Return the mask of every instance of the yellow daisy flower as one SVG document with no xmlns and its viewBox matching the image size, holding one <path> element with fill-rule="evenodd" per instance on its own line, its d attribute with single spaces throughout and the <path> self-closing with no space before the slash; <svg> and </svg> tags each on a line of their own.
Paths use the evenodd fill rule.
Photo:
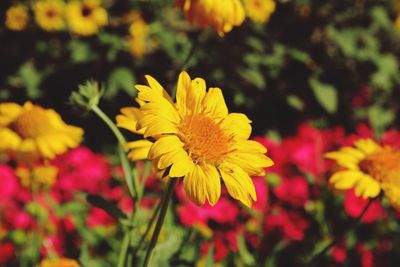
<svg viewBox="0 0 400 267">
<path fill-rule="evenodd" d="M 61 258 L 57 259 L 43 259 L 37 267 L 80 267 L 80 265 L 75 260 L 66 258 Z"/>
<path fill-rule="evenodd" d="M 160 84 L 150 76 L 146 76 L 149 86 L 137 85 L 138 97 L 141 104 L 138 122 L 139 128 L 144 130 L 143 136 L 154 141 L 148 155 L 158 170 L 162 170 L 172 178 L 183 177 L 183 182 L 186 193 L 191 200 L 197 204 L 202 205 L 207 200 L 211 205 L 215 205 L 221 195 L 221 178 L 231 196 L 250 207 L 256 199 L 256 192 L 250 176 L 264 175 L 263 168 L 273 165 L 272 160 L 265 156 L 266 151 L 265 147 L 256 141 L 248 140 L 251 133 L 250 121 L 246 115 L 238 113 L 229 113 L 220 88 L 210 88 L 206 92 L 206 82 L 200 78 L 192 80 L 186 72 L 182 72 L 178 80 L 176 102 L 175 104 Z"/>
<path fill-rule="evenodd" d="M 55 31 L 65 29 L 64 14 L 65 3 L 61 0 L 43 0 L 34 2 L 34 8 L 33 6 L 36 21 L 39 26 L 43 29 L 47 31 Z"/>
<path fill-rule="evenodd" d="M 226 33 L 230 32 L 234 26 L 238 26 L 242 24 L 245 18 L 245 14 L 243 6 L 240 0 L 221 0 L 217 1 L 213 0 L 176 0 L 177 5 L 181 7 L 184 11 L 185 15 L 190 22 L 205 28 L 210 26 L 214 28 L 221 37 Z"/>
<path fill-rule="evenodd" d="M 149 26 L 144 20 L 140 13 L 135 11 L 129 16 L 132 18 L 132 22 L 129 28 L 130 35 L 129 42 L 129 50 L 131 54 L 135 57 L 141 57 L 147 53 L 154 49 L 155 44 L 149 38 Z"/>
<path fill-rule="evenodd" d="M 21 4 L 18 4 L 11 7 L 6 11 L 6 15 L 5 24 L 8 29 L 15 31 L 21 31 L 25 29 L 27 25 L 29 18 L 28 10 L 26 6 Z"/>
<path fill-rule="evenodd" d="M 87 36 L 91 35 L 96 34 L 101 27 L 107 25 L 108 21 L 108 17 L 107 12 L 101 5 L 101 0 L 84 0 L 80 1 L 72 1 L 67 4 L 66 10 L 66 14 L 67 22 L 72 32 L 80 35 Z"/>
<path fill-rule="evenodd" d="M 247 16 L 253 21 L 259 23 L 266 23 L 276 8 L 276 4 L 274 0 L 244 0 L 244 7 L 246 11 Z"/>
<path fill-rule="evenodd" d="M 362 139 L 354 142 L 354 147 L 343 147 L 338 151 L 326 153 L 325 157 L 336 161 L 336 163 L 341 169 L 335 172 L 330 178 L 330 182 L 336 189 L 343 190 L 354 188 L 356 195 L 366 198 L 373 198 L 378 196 L 382 190 L 393 206 L 396 208 L 400 208 L 400 151 L 390 146 L 386 146 L 382 147 L 370 139 Z"/>
<path fill-rule="evenodd" d="M 70 148 L 76 147 L 82 141 L 83 129 L 65 124 L 60 115 L 51 109 L 45 109 L 37 105 L 34 105 L 30 102 L 26 102 L 23 106 L 13 103 L 0 103 L 0 141 L 0 152 L 7 152 L 14 156 L 17 160 L 29 162 L 41 159 L 50 159 L 65 152 Z"/>
</svg>

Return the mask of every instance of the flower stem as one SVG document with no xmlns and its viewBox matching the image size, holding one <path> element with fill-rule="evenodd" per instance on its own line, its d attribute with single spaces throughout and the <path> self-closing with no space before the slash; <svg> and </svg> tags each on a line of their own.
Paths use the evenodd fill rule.
<svg viewBox="0 0 400 267">
<path fill-rule="evenodd" d="M 338 235 L 325 247 L 318 253 L 315 256 L 314 255 L 306 266 L 313 267 L 315 267 L 326 253 L 330 251 L 331 248 L 335 246 L 338 242 L 342 240 L 345 235 L 346 234 L 351 231 L 355 229 L 361 221 L 361 220 L 375 199 L 376 198 L 370 199 L 359 215 L 350 225 L 345 231 Z"/>
<path fill-rule="evenodd" d="M 149 244 L 146 253 L 143 265 L 143 267 L 147 267 L 150 261 L 151 256 L 154 248 L 156 244 L 163 224 L 168 207 L 170 199 L 171 199 L 174 187 L 176 183 L 176 179 L 172 178 L 169 182 L 168 187 L 163 196 L 161 201 L 160 208 L 160 212 L 158 216 L 157 222 Z"/>
<path fill-rule="evenodd" d="M 119 143 L 119 154 L 121 162 L 124 172 L 127 185 L 131 196 L 135 198 L 135 204 L 141 199 L 142 195 L 142 190 L 139 186 L 139 184 L 137 176 L 133 176 L 131 167 L 125 153 L 124 152 L 123 147 L 126 143 L 126 140 L 122 134 L 114 123 L 97 105 L 92 106 L 92 111 L 102 119 L 107 125 L 111 130 L 117 139 Z"/>
</svg>

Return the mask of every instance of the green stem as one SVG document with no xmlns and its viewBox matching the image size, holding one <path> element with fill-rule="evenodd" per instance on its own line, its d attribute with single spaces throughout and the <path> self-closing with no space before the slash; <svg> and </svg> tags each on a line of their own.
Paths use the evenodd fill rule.
<svg viewBox="0 0 400 267">
<path fill-rule="evenodd" d="M 176 178 L 171 178 L 173 179 L 170 179 L 168 187 L 163 196 L 161 202 L 160 207 L 161 205 L 160 211 L 155 228 L 148 246 L 145 258 L 143 265 L 143 267 L 147 267 L 150 261 L 153 250 L 156 245 L 159 236 L 165 217 L 168 207 L 170 199 L 171 199 L 174 187 L 176 183 Z"/>
<path fill-rule="evenodd" d="M 137 176 L 133 176 L 131 167 L 124 151 L 123 147 L 126 143 L 126 140 L 122 134 L 114 123 L 97 105 L 91 107 L 93 112 L 97 114 L 107 125 L 111 130 L 117 139 L 119 143 L 119 154 L 122 166 L 124 171 L 125 177 L 126 182 L 131 196 L 135 198 L 135 204 L 141 199 L 142 195 L 142 191 L 139 187 L 139 184 Z"/>
<path fill-rule="evenodd" d="M 336 236 L 327 246 L 314 256 L 313 256 L 309 262 L 306 266 L 312 267 L 316 266 L 325 254 L 330 251 L 330 249 L 336 245 L 337 243 L 343 239 L 344 235 L 350 231 L 355 229 L 361 221 L 361 220 L 375 199 L 374 197 L 374 199 L 370 199 L 366 206 L 365 206 L 360 214 L 344 232 Z"/>
</svg>

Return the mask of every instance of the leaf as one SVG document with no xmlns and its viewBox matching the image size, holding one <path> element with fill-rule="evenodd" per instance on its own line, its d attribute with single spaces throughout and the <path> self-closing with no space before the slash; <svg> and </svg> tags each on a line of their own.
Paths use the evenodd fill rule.
<svg viewBox="0 0 400 267">
<path fill-rule="evenodd" d="M 319 103 L 327 112 L 332 114 L 336 112 L 337 110 L 338 102 L 338 98 L 336 88 L 331 85 L 322 83 L 320 81 L 313 77 L 309 78 L 309 83 L 316 98 Z"/>
<path fill-rule="evenodd" d="M 266 83 L 264 77 L 261 72 L 257 69 L 243 69 L 239 71 L 239 74 L 247 81 L 251 84 L 255 86 L 256 88 L 260 90 L 264 90 L 266 86 Z"/>
<path fill-rule="evenodd" d="M 158 267 L 170 267 L 169 260 L 179 249 L 181 245 L 183 238 L 183 230 L 178 228 L 174 228 L 172 229 L 164 230 L 164 233 L 167 237 L 164 242 L 159 242 L 154 249 L 149 266 Z"/>
<path fill-rule="evenodd" d="M 126 215 L 119 209 L 117 205 L 105 199 L 101 196 L 92 194 L 87 194 L 86 199 L 90 204 L 103 210 L 113 217 L 117 219 L 118 220 L 122 220 L 126 219 Z"/>
<path fill-rule="evenodd" d="M 377 136 L 381 136 L 387 127 L 394 121 L 395 117 L 394 113 L 392 111 L 386 110 L 385 111 L 382 107 L 376 106 L 374 106 L 368 109 L 368 117 L 372 127 L 374 130 Z"/>
<path fill-rule="evenodd" d="M 95 58 L 95 56 L 89 44 L 78 40 L 73 40 L 68 43 L 68 48 L 70 51 L 71 62 L 77 64 L 89 62 Z"/>
<path fill-rule="evenodd" d="M 237 241 L 239 254 L 241 258 L 246 265 L 251 265 L 252 267 L 255 263 L 255 260 L 251 253 L 248 250 L 246 245 L 245 240 L 242 234 L 240 234 L 239 236 L 238 234 Z"/>
<path fill-rule="evenodd" d="M 136 96 L 136 90 L 134 89 L 134 85 L 136 82 L 136 80 L 131 70 L 125 67 L 120 67 L 115 69 L 114 69 L 111 73 L 108 78 L 106 91 L 105 92 L 105 97 L 107 98 L 111 98 L 115 96 L 119 91 L 120 90 L 122 90 L 129 94 L 132 98 Z"/>
<path fill-rule="evenodd" d="M 294 109 L 302 111 L 303 109 L 304 111 L 304 104 L 303 102 L 298 96 L 294 95 L 288 95 L 286 99 L 287 102 L 289 106 L 293 107 Z"/>
<path fill-rule="evenodd" d="M 43 77 L 43 75 L 39 72 L 37 70 L 32 62 L 27 62 L 20 67 L 18 75 L 21 79 L 22 86 L 23 85 L 26 89 L 28 98 L 30 98 L 34 99 L 38 98 L 41 94 L 39 87 Z"/>
</svg>

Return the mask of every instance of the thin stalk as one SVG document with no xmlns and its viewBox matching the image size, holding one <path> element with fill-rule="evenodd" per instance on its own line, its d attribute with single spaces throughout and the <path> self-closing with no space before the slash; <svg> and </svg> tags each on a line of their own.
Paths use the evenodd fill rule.
<svg viewBox="0 0 400 267">
<path fill-rule="evenodd" d="M 132 170 L 126 155 L 123 150 L 123 146 L 126 144 L 126 140 L 114 123 L 97 105 L 91 107 L 93 112 L 101 118 L 107 125 L 113 133 L 117 139 L 119 143 L 119 154 L 122 166 L 124 170 L 125 177 L 128 188 L 130 192 L 131 196 L 135 198 L 136 202 L 140 199 L 142 195 L 142 191 L 139 187 L 138 177 L 132 175 Z"/>
<path fill-rule="evenodd" d="M 338 242 L 342 240 L 345 235 L 346 234 L 351 231 L 355 229 L 361 221 L 361 220 L 375 199 L 370 199 L 366 206 L 365 206 L 360 214 L 344 232 L 338 235 L 324 248 L 318 253 L 315 256 L 314 255 L 306 266 L 313 267 L 315 267 L 326 253 L 330 251 L 331 248 L 335 246 Z"/>
<path fill-rule="evenodd" d="M 186 57 L 183 62 L 178 69 L 178 74 L 174 77 L 178 76 L 179 72 L 180 72 L 187 69 L 188 64 L 189 64 L 192 57 L 199 43 L 199 39 L 200 33 L 196 33 L 195 37 L 192 40 L 190 49 Z M 176 95 L 176 90 L 177 90 L 176 86 L 175 86 L 171 93 L 171 98 L 174 99 L 175 99 Z"/>
<path fill-rule="evenodd" d="M 155 247 L 162 227 L 166 214 L 168 208 L 169 202 L 172 196 L 173 190 L 176 183 L 176 179 L 172 178 L 169 182 L 168 187 L 163 196 L 161 201 L 161 205 L 160 211 L 155 228 L 154 232 L 153 233 L 148 247 L 143 265 L 143 267 L 147 267 L 150 261 L 153 250 Z"/>
</svg>

